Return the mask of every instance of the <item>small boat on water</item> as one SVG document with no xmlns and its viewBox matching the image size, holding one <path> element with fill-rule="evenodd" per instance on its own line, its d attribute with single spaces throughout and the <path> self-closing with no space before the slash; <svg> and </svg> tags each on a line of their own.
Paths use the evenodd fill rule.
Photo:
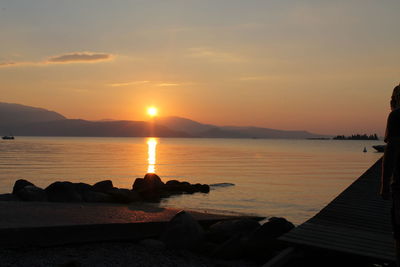
<svg viewBox="0 0 400 267">
<path fill-rule="evenodd" d="M 378 152 L 382 152 L 380 153 L 384 152 L 386 145 L 374 145 L 376 146 L 371 146 Z"/>
<path fill-rule="evenodd" d="M 2 139 L 5 140 L 14 140 L 15 139 L 14 136 L 8 135 L 10 136 L 3 136 Z"/>
</svg>

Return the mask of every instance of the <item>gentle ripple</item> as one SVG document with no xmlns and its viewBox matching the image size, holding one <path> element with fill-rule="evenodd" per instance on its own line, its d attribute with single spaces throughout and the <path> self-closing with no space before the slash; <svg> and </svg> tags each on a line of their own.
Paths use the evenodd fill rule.
<svg viewBox="0 0 400 267">
<path fill-rule="evenodd" d="M 374 153 L 371 146 L 382 142 L 362 141 L 306 140 L 236 139 L 198 139 L 158 138 L 156 171 L 164 181 L 171 179 L 185 180 L 194 183 L 235 183 L 232 187 L 213 188 L 210 194 L 197 194 L 176 196 L 162 202 L 164 206 L 187 208 L 210 211 L 250 213 L 265 216 L 283 216 L 298 224 L 312 216 L 357 178 L 383 154 Z M 130 188 L 135 178 L 143 176 L 147 170 L 147 146 L 145 138 L 78 138 L 44 137 L 18 137 L 14 140 L 0 140 L 0 193 L 11 192 L 14 181 L 21 178 L 29 180 L 39 186 L 44 187 L 57 180 L 79 181 L 93 183 L 103 179 L 112 179 L 115 186 Z M 368 149 L 368 153 L 361 153 L 364 147 Z"/>
</svg>

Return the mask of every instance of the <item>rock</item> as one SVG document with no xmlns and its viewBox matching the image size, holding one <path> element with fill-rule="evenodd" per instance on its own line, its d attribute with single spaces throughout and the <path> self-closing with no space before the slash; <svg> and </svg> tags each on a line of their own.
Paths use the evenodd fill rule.
<svg viewBox="0 0 400 267">
<path fill-rule="evenodd" d="M 200 192 L 205 193 L 209 193 L 210 189 L 210 186 L 206 184 L 202 184 L 204 185 L 201 185 L 200 190 Z"/>
<path fill-rule="evenodd" d="M 83 197 L 84 201 L 88 202 L 92 202 L 105 203 L 113 202 L 113 197 L 108 194 L 100 192 L 91 191 L 87 191 L 83 193 Z"/>
<path fill-rule="evenodd" d="M 76 191 L 82 196 L 84 196 L 85 193 L 91 191 L 93 191 L 93 187 L 90 185 L 85 183 L 81 183 L 81 182 L 79 183 L 73 183 L 74 186 Z"/>
<path fill-rule="evenodd" d="M 220 221 L 210 226 L 206 236 L 209 241 L 220 243 L 226 241 L 234 236 L 253 232 L 260 227 L 259 222 L 255 220 L 247 218 L 239 219 Z"/>
<path fill-rule="evenodd" d="M 55 182 L 48 186 L 45 190 L 49 201 L 54 202 L 79 202 L 83 200 L 82 196 L 78 193 L 73 183 L 69 182 Z"/>
<path fill-rule="evenodd" d="M 141 199 L 138 193 L 134 191 L 128 189 L 124 189 L 114 188 L 107 192 L 111 197 L 113 201 L 113 202 L 122 203 L 130 203 L 138 201 Z"/>
<path fill-rule="evenodd" d="M 269 221 L 265 223 L 248 237 L 246 244 L 246 251 L 248 255 L 255 259 L 259 260 L 264 261 L 271 257 L 275 255 L 276 251 L 284 249 L 284 247 L 281 243 L 277 241 L 278 237 L 294 228 L 293 224 L 284 218 L 273 217 L 269 219 Z"/>
<path fill-rule="evenodd" d="M 175 180 L 169 180 L 165 185 L 165 190 L 172 193 L 187 193 L 191 194 L 192 193 L 199 192 L 208 193 L 210 190 L 209 186 L 205 184 L 203 185 L 198 183 L 193 185 L 188 182 L 182 182 Z"/>
<path fill-rule="evenodd" d="M 33 186 L 35 185 L 33 184 L 32 183 L 28 181 L 23 179 L 20 179 L 16 181 L 13 187 L 12 195 L 13 194 L 15 194 L 20 190 L 26 186 L 30 185 Z"/>
<path fill-rule="evenodd" d="M 152 250 L 164 250 L 166 247 L 165 243 L 159 240 L 153 239 L 145 239 L 139 242 L 139 244 L 143 246 Z"/>
<path fill-rule="evenodd" d="M 42 189 L 33 185 L 28 185 L 17 191 L 17 195 L 21 200 L 28 201 L 47 201 L 47 196 L 45 190 Z"/>
<path fill-rule="evenodd" d="M 138 191 L 138 192 L 142 190 L 144 187 L 144 178 L 136 178 L 132 187 L 132 190 Z"/>
<path fill-rule="evenodd" d="M 148 191 L 158 191 L 163 190 L 165 189 L 165 185 L 161 180 L 159 176 L 153 173 L 147 173 L 143 179 L 139 178 L 138 177 L 135 181 L 132 189 L 139 192 Z"/>
<path fill-rule="evenodd" d="M 183 191 L 181 186 L 181 182 L 176 180 L 170 180 L 166 182 L 166 190 L 170 192 L 179 192 Z"/>
<path fill-rule="evenodd" d="M 181 211 L 175 215 L 168 223 L 165 230 L 161 236 L 161 240 L 165 243 L 167 247 L 177 249 L 186 249 L 193 250 L 197 249 L 203 245 L 204 241 L 204 231 L 195 219 L 188 213 L 184 211 Z"/>
<path fill-rule="evenodd" d="M 9 193 L 5 194 L 0 194 L 0 201 L 18 201 L 20 200 L 18 196 L 16 194 L 12 194 Z"/>
<path fill-rule="evenodd" d="M 168 195 L 166 192 L 166 185 L 163 183 L 158 175 L 151 173 L 147 173 L 144 178 L 137 178 L 134 183 L 132 189 L 133 191 L 138 192 L 143 199 L 147 201 L 151 201 L 156 202 L 160 200 L 160 198 Z"/>
<path fill-rule="evenodd" d="M 93 185 L 92 190 L 98 192 L 106 193 L 114 188 L 113 184 L 111 180 L 106 180 L 98 182 L 97 183 Z"/>
</svg>

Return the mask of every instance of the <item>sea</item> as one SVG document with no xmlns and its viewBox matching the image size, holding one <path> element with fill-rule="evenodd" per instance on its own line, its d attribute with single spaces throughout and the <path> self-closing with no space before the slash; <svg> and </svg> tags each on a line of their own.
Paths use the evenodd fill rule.
<svg viewBox="0 0 400 267">
<path fill-rule="evenodd" d="M 116 187 L 131 188 L 135 179 L 143 176 L 148 172 L 156 172 L 164 182 L 175 179 L 192 183 L 211 184 L 211 191 L 207 194 L 201 193 L 178 195 L 161 201 L 160 206 L 214 213 L 231 214 L 248 214 L 269 217 L 284 217 L 296 224 L 300 224 L 314 215 L 347 187 L 381 157 L 383 153 L 376 153 L 371 145 L 384 144 L 380 141 L 328 140 L 247 139 L 170 138 L 113 138 L 77 137 L 16 137 L 16 140 L 0 140 L 0 193 L 10 193 L 16 179 L 25 179 L 43 188 L 56 181 L 84 182 L 91 184 L 110 178 Z"/>
</svg>

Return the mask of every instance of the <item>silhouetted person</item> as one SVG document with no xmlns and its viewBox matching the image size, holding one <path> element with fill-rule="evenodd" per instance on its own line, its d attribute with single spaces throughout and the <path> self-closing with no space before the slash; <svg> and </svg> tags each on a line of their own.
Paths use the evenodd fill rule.
<svg viewBox="0 0 400 267">
<path fill-rule="evenodd" d="M 400 266 L 400 84 L 394 88 L 390 104 L 392 110 L 388 117 L 385 137 L 385 141 L 387 144 L 384 155 L 383 160 L 381 183 L 381 189 L 380 193 L 383 199 L 392 199 L 392 206 L 391 217 L 392 221 L 394 238 L 396 243 L 396 249 L 397 265 Z"/>
</svg>

